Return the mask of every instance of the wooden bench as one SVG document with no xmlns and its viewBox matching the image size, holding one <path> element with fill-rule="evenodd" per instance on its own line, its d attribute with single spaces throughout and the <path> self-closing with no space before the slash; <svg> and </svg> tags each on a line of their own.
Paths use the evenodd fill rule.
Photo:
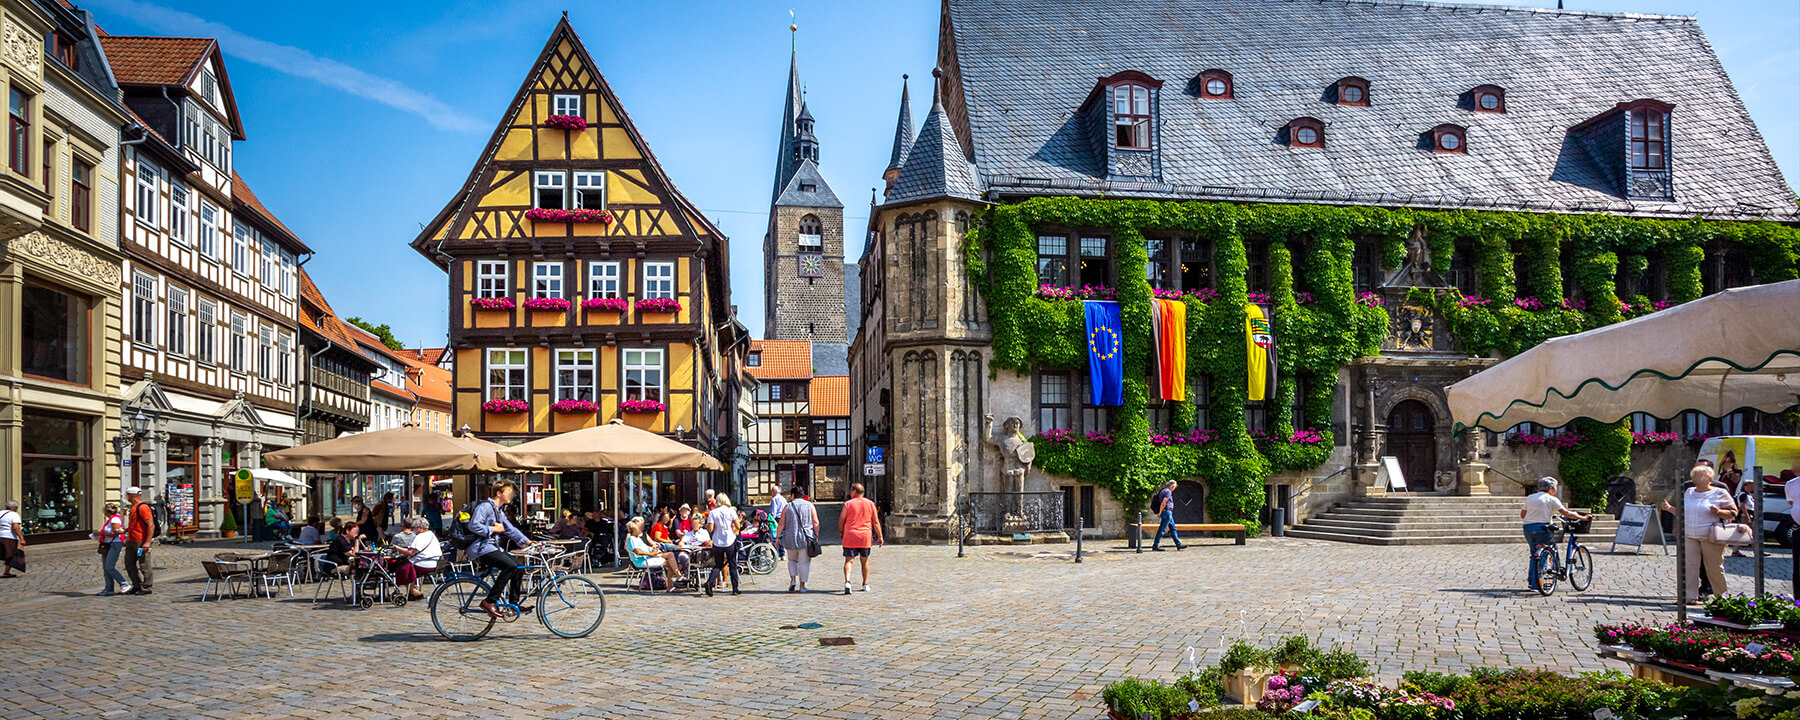
<svg viewBox="0 0 1800 720">
<path fill-rule="evenodd" d="M 1237 545 L 1246 545 L 1247 531 L 1243 525 L 1232 523 L 1178 523 L 1173 525 L 1178 533 L 1202 532 L 1208 532 L 1216 534 L 1223 533 L 1233 535 Z M 1146 523 L 1138 526 L 1145 539 L 1152 539 L 1161 524 L 1155 523 Z"/>
</svg>

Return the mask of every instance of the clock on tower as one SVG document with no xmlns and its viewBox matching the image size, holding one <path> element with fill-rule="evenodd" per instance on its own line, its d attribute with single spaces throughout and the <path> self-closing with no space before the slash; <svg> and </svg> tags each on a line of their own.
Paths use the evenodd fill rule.
<svg viewBox="0 0 1800 720">
<path fill-rule="evenodd" d="M 823 260 L 821 254 L 813 253 L 807 253 L 799 255 L 799 276 L 804 277 L 814 278 L 823 276 Z"/>
</svg>

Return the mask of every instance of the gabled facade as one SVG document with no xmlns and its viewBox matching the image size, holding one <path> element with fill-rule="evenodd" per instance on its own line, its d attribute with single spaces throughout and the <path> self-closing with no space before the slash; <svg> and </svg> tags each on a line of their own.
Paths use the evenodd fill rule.
<svg viewBox="0 0 1800 720">
<path fill-rule="evenodd" d="M 551 34 L 463 186 L 411 245 L 449 273 L 450 343 L 455 391 L 453 422 L 484 437 L 527 439 L 620 419 L 629 424 L 680 439 L 728 458 L 736 436 L 733 372 L 745 347 L 732 319 L 726 268 L 726 239 L 676 190 L 565 17 Z M 571 504 L 593 499 L 564 493 Z M 701 479 L 687 475 L 688 488 Z"/>
<path fill-rule="evenodd" d="M 373 414 L 371 378 L 377 364 L 361 352 L 360 344 L 350 333 L 350 327 L 337 316 L 307 272 L 298 270 L 300 346 L 307 364 L 296 391 L 301 395 L 299 413 L 302 444 L 310 444 L 369 429 Z M 350 512 L 352 498 L 367 491 L 366 481 L 357 474 L 308 473 L 307 515 L 326 516 Z"/>
</svg>

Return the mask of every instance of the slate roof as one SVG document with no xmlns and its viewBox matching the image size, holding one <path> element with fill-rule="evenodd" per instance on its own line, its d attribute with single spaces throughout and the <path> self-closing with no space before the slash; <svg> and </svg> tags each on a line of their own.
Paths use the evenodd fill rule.
<svg viewBox="0 0 1800 720">
<path fill-rule="evenodd" d="M 745 368 L 752 376 L 760 380 L 773 379 L 805 379 L 813 376 L 811 342 L 803 340 L 752 340 L 751 352 L 760 354 L 761 365 Z"/>
<path fill-rule="evenodd" d="M 907 83 L 908 76 L 903 75 L 903 89 L 893 145 L 887 170 L 897 170 L 902 167 L 908 151 L 914 140 L 914 127 L 910 109 L 909 89 Z"/>
<path fill-rule="evenodd" d="M 939 60 L 958 74 L 972 151 L 985 187 L 1011 194 L 1066 194 L 1447 207 L 1483 207 L 1684 216 L 1796 218 L 1793 196 L 1695 18 L 1384 0 L 946 0 L 947 40 Z M 1641 98 L 1670 101 L 1675 203 L 1627 201 L 1566 131 L 1622 102 Z M 1098 175 L 1099 162 L 1077 109 L 1101 77 L 1136 69 L 1164 82 L 1156 134 L 1161 153 L 1161 182 L 1109 182 Z M 1303 115 L 1325 122 L 1325 149 L 1291 148 L 1275 141 L 1285 123 Z M 1467 126 L 1468 154 L 1439 154 L 1417 149 L 1421 134 L 1442 123 Z M 1458 108 L 1458 97 L 1481 83 L 1504 87 L 1507 113 L 1491 115 Z M 1371 107 L 1339 106 L 1325 102 L 1327 88 L 1346 75 L 1369 80 Z M 1234 100 L 1203 100 L 1187 85 L 1200 71 L 1214 68 L 1232 73 Z"/>
<path fill-rule="evenodd" d="M 103 36 L 99 39 L 118 82 L 125 84 L 183 85 L 216 43 L 214 39 L 206 38 L 155 37 L 151 36 Z"/>
<path fill-rule="evenodd" d="M 812 379 L 809 397 L 809 411 L 812 416 L 850 416 L 849 377 L 846 375 L 831 375 L 829 376 L 817 376 Z"/>
<path fill-rule="evenodd" d="M 889 204 L 947 196 L 979 201 L 982 192 L 974 164 L 967 159 L 952 124 L 935 92 L 933 105 L 919 133 L 912 143 L 887 200 Z"/>
<path fill-rule="evenodd" d="M 775 201 L 776 206 L 795 206 L 829 208 L 842 208 L 843 204 L 831 189 L 822 176 L 817 165 L 810 158 L 802 161 Z M 815 188 L 811 191 L 802 190 L 803 185 L 811 185 Z"/>
</svg>

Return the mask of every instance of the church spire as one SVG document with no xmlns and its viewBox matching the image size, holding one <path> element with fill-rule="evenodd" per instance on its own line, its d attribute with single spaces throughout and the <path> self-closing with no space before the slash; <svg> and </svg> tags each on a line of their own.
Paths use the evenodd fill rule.
<svg viewBox="0 0 1800 720">
<path fill-rule="evenodd" d="M 775 165 L 776 170 L 771 197 L 772 201 L 779 196 L 800 165 L 800 120 L 805 111 L 805 103 L 798 71 L 796 50 L 790 55 L 790 70 L 778 146 L 778 156 Z M 811 123 L 810 113 L 806 118 L 809 132 Z"/>
<path fill-rule="evenodd" d="M 896 129 L 889 163 L 887 167 L 888 172 L 897 172 L 904 163 L 906 154 L 914 140 L 914 127 L 910 109 L 909 89 L 907 83 L 909 76 L 903 74 L 903 86 Z"/>
</svg>

